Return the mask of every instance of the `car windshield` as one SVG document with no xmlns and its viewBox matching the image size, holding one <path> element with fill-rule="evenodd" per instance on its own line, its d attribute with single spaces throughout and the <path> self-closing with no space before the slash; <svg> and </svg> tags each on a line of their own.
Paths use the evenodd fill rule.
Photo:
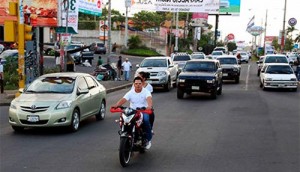
<svg viewBox="0 0 300 172">
<path fill-rule="evenodd" d="M 45 77 L 37 79 L 33 82 L 32 82 L 26 90 L 25 93 L 51 93 L 68 94 L 72 92 L 73 92 L 74 85 L 75 81 L 75 78 L 67 77 Z"/>
<path fill-rule="evenodd" d="M 175 55 L 173 61 L 187 61 L 191 59 L 190 56 L 186 55 L 177 55 L 176 57 Z"/>
<path fill-rule="evenodd" d="M 266 69 L 266 73 L 273 74 L 292 74 L 293 72 L 293 71 L 290 66 L 285 66 L 287 65 L 281 66 L 282 65 L 278 65 L 274 66 L 268 66 L 267 71 Z"/>
<path fill-rule="evenodd" d="M 213 62 L 187 62 L 183 70 L 183 71 L 190 72 L 196 71 L 201 72 L 215 72 L 216 70 L 215 63 Z"/>
<path fill-rule="evenodd" d="M 288 63 L 287 58 L 283 56 L 270 56 L 265 59 L 265 63 Z"/>
<path fill-rule="evenodd" d="M 222 55 L 222 52 L 212 52 L 212 55 Z"/>
<path fill-rule="evenodd" d="M 142 67 L 167 67 L 167 64 L 165 59 L 146 59 L 142 61 L 141 66 Z"/>
<path fill-rule="evenodd" d="M 205 58 L 203 54 L 193 54 L 192 57 L 192 59 L 204 59 Z"/>
<path fill-rule="evenodd" d="M 97 43 L 97 46 L 100 47 L 104 47 L 104 44 L 102 43 Z"/>
<path fill-rule="evenodd" d="M 234 58 L 220 58 L 217 60 L 219 60 L 221 65 L 224 64 L 237 64 L 237 60 Z"/>
</svg>

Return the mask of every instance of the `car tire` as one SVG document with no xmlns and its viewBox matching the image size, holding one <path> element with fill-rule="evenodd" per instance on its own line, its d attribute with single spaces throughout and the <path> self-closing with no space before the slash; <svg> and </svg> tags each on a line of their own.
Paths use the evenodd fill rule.
<svg viewBox="0 0 300 172">
<path fill-rule="evenodd" d="M 293 93 L 294 92 L 297 92 L 297 88 L 292 88 Z"/>
<path fill-rule="evenodd" d="M 100 110 L 99 111 L 95 116 L 97 121 L 103 120 L 105 117 L 106 110 L 106 106 L 104 101 L 102 101 L 100 105 Z"/>
<path fill-rule="evenodd" d="M 217 90 L 213 90 L 213 92 L 211 92 L 210 96 L 212 99 L 216 99 L 217 97 Z"/>
<path fill-rule="evenodd" d="M 240 78 L 238 77 L 235 78 L 235 83 L 238 84 L 240 80 Z"/>
<path fill-rule="evenodd" d="M 12 126 L 13 130 L 16 132 L 20 132 L 24 130 L 24 127 L 14 126 Z"/>
<path fill-rule="evenodd" d="M 169 77 L 167 84 L 164 85 L 164 90 L 166 91 L 170 91 L 171 87 L 171 81 Z"/>
<path fill-rule="evenodd" d="M 258 78 L 260 76 L 260 72 L 258 70 L 257 74 Z"/>
<path fill-rule="evenodd" d="M 179 99 L 183 99 L 184 95 L 184 93 L 183 89 L 179 88 L 177 88 L 177 98 Z"/>
<path fill-rule="evenodd" d="M 71 123 L 69 127 L 69 129 L 71 132 L 75 132 L 78 131 L 80 122 L 80 114 L 78 109 L 74 109 L 73 113 L 72 114 Z"/>
</svg>

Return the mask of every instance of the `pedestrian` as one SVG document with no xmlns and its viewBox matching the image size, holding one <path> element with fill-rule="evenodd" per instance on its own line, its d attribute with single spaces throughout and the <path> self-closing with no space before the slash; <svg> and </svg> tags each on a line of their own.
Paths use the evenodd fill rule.
<svg viewBox="0 0 300 172">
<path fill-rule="evenodd" d="M 67 57 L 66 70 L 68 72 L 75 72 L 75 63 L 73 59 L 70 54 L 71 53 L 67 53 Z"/>
<path fill-rule="evenodd" d="M 119 56 L 119 59 L 117 63 L 117 71 L 118 69 L 117 74 L 117 79 L 120 80 L 121 80 L 121 76 L 123 71 L 122 70 L 122 56 Z"/>
<path fill-rule="evenodd" d="M 1 93 L 5 92 L 4 91 L 4 79 L 3 66 L 1 62 L 2 59 L 0 57 L 0 85 Z"/>
<path fill-rule="evenodd" d="M 130 77 L 130 73 L 132 66 L 127 57 L 125 60 L 126 61 L 122 63 L 122 65 L 124 73 L 124 79 L 127 81 L 129 81 Z"/>
<path fill-rule="evenodd" d="M 97 62 L 97 67 L 98 67 L 103 64 L 103 61 L 101 56 L 99 56 L 99 58 Z"/>
</svg>

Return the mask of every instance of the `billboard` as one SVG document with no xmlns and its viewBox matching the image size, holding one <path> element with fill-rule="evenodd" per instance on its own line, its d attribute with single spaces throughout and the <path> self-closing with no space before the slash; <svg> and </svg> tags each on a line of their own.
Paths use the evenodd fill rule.
<svg viewBox="0 0 300 172">
<path fill-rule="evenodd" d="M 226 14 L 239 15 L 240 13 L 240 0 L 220 0 L 220 8 L 219 13 L 222 14 Z"/>
<path fill-rule="evenodd" d="M 97 16 L 101 16 L 102 14 L 102 6 L 103 0 L 79 0 L 79 12 L 86 13 L 84 14 L 89 14 Z"/>
<path fill-rule="evenodd" d="M 24 13 L 30 13 L 30 19 L 37 23 L 36 27 L 37 26 L 43 27 L 44 26 L 57 26 L 57 18 L 58 0 L 23 0 L 23 9 Z M 18 2 L 18 0 L 0 0 L 0 25 L 4 25 L 4 20 L 17 20 L 17 17 L 13 16 L 9 16 L 8 13 L 9 2 Z"/>
<path fill-rule="evenodd" d="M 207 19 L 208 21 L 208 13 L 193 13 L 192 15 L 192 19 L 190 25 L 196 27 L 201 27 L 208 26 Z"/>
<path fill-rule="evenodd" d="M 189 1 L 179 0 L 145 0 L 132 0 L 131 3 L 131 8 L 139 9 L 144 10 L 158 11 L 175 12 L 203 12 L 210 13 L 214 14 L 219 12 L 219 0 L 193 0 Z"/>
</svg>

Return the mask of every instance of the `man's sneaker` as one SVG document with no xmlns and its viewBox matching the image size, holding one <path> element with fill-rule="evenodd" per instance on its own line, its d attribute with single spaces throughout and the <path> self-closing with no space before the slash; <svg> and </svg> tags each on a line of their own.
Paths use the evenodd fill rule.
<svg viewBox="0 0 300 172">
<path fill-rule="evenodd" d="M 149 142 L 146 142 L 145 147 L 145 149 L 149 150 L 151 147 L 151 141 L 147 141 Z"/>
</svg>

